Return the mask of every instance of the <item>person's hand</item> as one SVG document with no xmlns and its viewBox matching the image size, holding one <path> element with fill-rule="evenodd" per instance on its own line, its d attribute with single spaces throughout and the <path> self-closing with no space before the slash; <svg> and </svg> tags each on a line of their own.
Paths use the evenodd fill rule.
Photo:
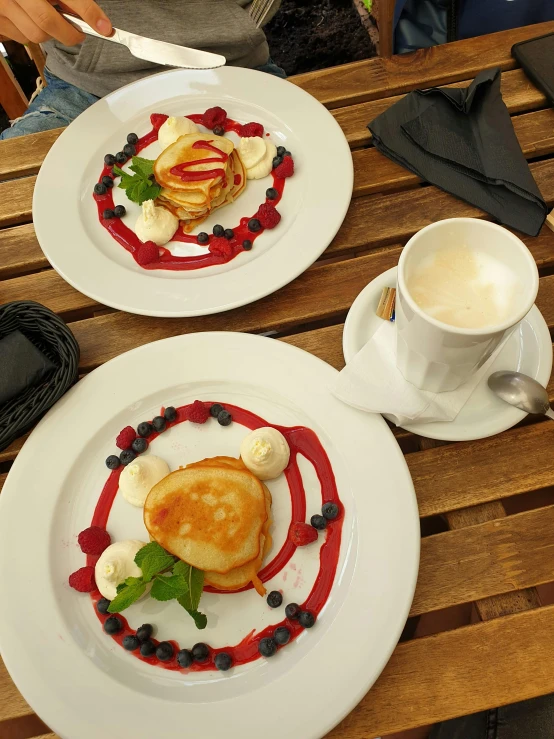
<svg viewBox="0 0 554 739">
<path fill-rule="evenodd" d="M 84 41 L 84 34 L 63 18 L 63 16 L 51 6 L 57 0 L 0 0 L 0 34 L 21 43 L 42 43 L 52 38 L 59 40 L 63 44 L 71 46 Z M 61 5 L 69 12 L 76 14 L 102 35 L 109 36 L 112 31 L 111 23 L 100 7 L 92 0 L 65 0 Z"/>
</svg>

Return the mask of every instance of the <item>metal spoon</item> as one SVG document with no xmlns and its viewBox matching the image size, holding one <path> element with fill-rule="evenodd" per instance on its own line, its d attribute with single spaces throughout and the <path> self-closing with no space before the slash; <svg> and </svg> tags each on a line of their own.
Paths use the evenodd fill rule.
<svg viewBox="0 0 554 739">
<path fill-rule="evenodd" d="M 535 414 L 543 414 L 554 420 L 554 411 L 551 409 L 546 389 L 534 379 L 524 374 L 513 371 L 499 371 L 492 374 L 488 379 L 489 388 L 504 401 L 528 413 Z"/>
</svg>

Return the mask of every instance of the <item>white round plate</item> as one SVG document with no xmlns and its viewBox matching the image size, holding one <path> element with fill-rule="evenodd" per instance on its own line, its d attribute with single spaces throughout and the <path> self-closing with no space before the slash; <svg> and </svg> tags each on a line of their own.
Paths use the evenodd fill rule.
<svg viewBox="0 0 554 739">
<path fill-rule="evenodd" d="M 382 418 L 357 411 L 336 400 L 329 391 L 337 371 L 310 354 L 269 338 L 234 333 L 197 333 L 149 344 L 116 358 L 88 375 L 51 410 L 31 435 L 13 465 L 0 498 L 0 593 L 11 595 L 0 598 L 0 649 L 10 674 L 32 708 L 62 739 L 95 739 L 107 733 L 118 739 L 177 739 L 183 736 L 241 739 L 323 736 L 356 705 L 380 674 L 396 644 L 406 620 L 416 584 L 419 559 L 419 519 L 413 485 L 401 451 Z M 104 634 L 88 596 L 69 589 L 67 575 L 85 563 L 75 535 L 88 525 L 107 474 L 103 459 L 115 451 L 114 438 L 122 427 L 154 416 L 162 405 L 191 403 L 196 398 L 239 405 L 275 424 L 307 426 L 316 433 L 330 460 L 345 513 L 337 573 L 327 601 L 315 625 L 268 660 L 261 658 L 225 673 L 205 672 L 184 674 L 145 664 Z M 200 633 L 176 603 L 162 604 L 146 598 L 124 612 L 131 626 L 154 622 L 159 640 L 174 638 L 183 646 L 202 640 L 217 647 L 227 640 L 281 620 L 253 590 L 232 594 L 203 593 L 200 609 L 208 615 L 208 628 Z M 212 419 L 204 425 L 180 424 L 153 441 L 152 452 L 166 458 L 172 469 L 204 456 L 236 455 L 246 430 L 236 422 L 224 429 Z M 265 585 L 282 587 L 287 603 L 312 583 L 319 565 L 318 543 L 297 551 L 287 568 Z M 118 495 L 106 527 L 114 539 L 146 537 L 141 510 L 131 507 Z M 282 479 L 268 482 L 273 498 L 275 541 L 285 536 L 290 520 L 290 500 Z M 320 487 L 312 465 L 302 458 L 300 468 L 306 492 L 307 516 L 321 505 Z"/>
<path fill-rule="evenodd" d="M 320 103 L 294 84 L 262 72 L 234 67 L 225 67 L 211 71 L 176 70 L 157 74 L 120 89 L 95 103 L 67 128 L 48 153 L 37 178 L 33 201 L 33 220 L 39 243 L 50 263 L 66 281 L 82 293 L 106 305 L 133 313 L 165 317 L 203 315 L 223 311 L 252 302 L 277 290 L 300 275 L 324 252 L 342 223 L 352 196 L 353 168 L 349 147 L 339 125 Z M 295 175 L 288 179 L 278 208 L 283 218 L 276 228 L 260 235 L 250 252 L 243 252 L 226 264 L 187 271 L 143 270 L 100 224 L 92 192 L 103 166 L 103 155 L 120 151 L 130 131 L 142 136 L 151 129 L 150 113 L 162 113 L 179 116 L 202 112 L 214 105 L 222 106 L 231 118 L 242 123 L 253 121 L 261 122 L 275 144 L 285 146 L 292 152 L 295 164 Z M 255 213 L 272 181 L 270 177 L 250 182 L 237 201 L 216 212 L 196 230 L 209 231 L 217 223 L 234 228 L 242 217 Z M 139 210 L 116 186 L 113 199 L 127 208 L 126 223 L 133 230 Z M 174 243 L 169 249 L 182 256 L 206 252 L 201 246 Z M 154 159 L 161 150 L 157 141 L 139 154 Z M 238 144 L 238 137 L 233 133 L 228 135 Z"/>
<path fill-rule="evenodd" d="M 408 431 L 433 439 L 456 441 L 479 439 L 494 435 L 511 428 L 525 417 L 526 413 L 500 400 L 489 388 L 485 377 L 477 386 L 466 404 L 452 422 L 415 423 L 403 426 Z M 490 367 L 490 374 L 499 370 L 516 370 L 532 377 L 546 387 L 550 379 L 553 358 L 552 344 L 548 327 L 538 308 L 534 306 L 514 332 Z M 383 273 L 368 284 L 356 298 L 348 313 L 343 332 L 343 353 L 347 364 L 372 336 L 382 320 L 375 313 L 383 287 L 396 287 L 397 267 Z"/>
</svg>

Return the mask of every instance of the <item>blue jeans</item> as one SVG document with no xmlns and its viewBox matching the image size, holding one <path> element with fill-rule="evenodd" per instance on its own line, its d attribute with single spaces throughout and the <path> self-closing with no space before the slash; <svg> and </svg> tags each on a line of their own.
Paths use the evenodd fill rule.
<svg viewBox="0 0 554 739">
<path fill-rule="evenodd" d="M 9 128 L 0 133 L 0 140 L 7 139 L 66 126 L 80 114 L 99 99 L 99 98 L 78 88 L 53 75 L 45 68 L 45 76 L 48 84 L 36 97 L 32 102 L 24 115 Z M 286 73 L 269 59 L 266 64 L 261 66 L 258 70 L 286 79 Z"/>
</svg>

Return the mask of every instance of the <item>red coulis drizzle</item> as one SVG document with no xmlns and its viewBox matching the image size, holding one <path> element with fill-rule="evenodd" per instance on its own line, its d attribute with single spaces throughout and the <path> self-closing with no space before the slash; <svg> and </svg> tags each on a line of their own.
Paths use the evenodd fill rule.
<svg viewBox="0 0 554 739">
<path fill-rule="evenodd" d="M 225 163 L 229 158 L 227 154 L 216 147 L 212 146 L 212 142 L 200 141 L 196 141 L 192 146 L 193 149 L 200 149 L 209 150 L 221 156 L 192 161 L 179 164 L 170 169 L 170 174 L 177 176 L 184 182 L 195 181 L 202 181 L 216 178 L 216 177 L 225 175 L 225 171 L 221 168 L 215 169 L 192 172 L 186 172 L 187 168 L 201 164 L 213 162 L 220 162 Z"/>
<path fill-rule="evenodd" d="M 272 425 L 285 436 L 290 448 L 290 460 L 285 472 L 290 491 L 292 508 L 291 521 L 304 521 L 306 516 L 306 502 L 302 478 L 297 461 L 298 454 L 305 456 L 313 465 L 321 486 L 322 503 L 334 502 L 340 505 L 341 515 L 328 524 L 325 534 L 326 538 L 320 549 L 320 567 L 313 588 L 301 607 L 317 616 L 325 604 L 333 584 L 340 552 L 342 522 L 342 509 L 334 475 L 329 459 L 316 434 L 310 429 L 303 427 L 286 427 Z M 176 655 L 181 647 L 174 641 L 169 642 L 174 646 L 175 654 L 171 660 L 162 663 L 155 655 L 143 658 L 138 651 L 131 653 L 142 661 L 174 671 L 191 672 L 217 669 L 213 660 L 218 653 L 225 652 L 230 655 L 236 667 L 259 658 L 258 645 L 261 639 L 272 635 L 278 626 L 285 626 L 291 631 L 291 641 L 303 630 L 298 621 L 285 618 L 278 623 L 269 626 L 260 632 L 250 632 L 238 645 L 211 649 L 208 661 L 201 663 L 194 662 L 186 671 L 177 664 Z M 113 503 L 119 487 L 121 468 L 111 472 L 101 493 L 92 518 L 91 525 L 106 528 Z M 296 546 L 287 539 L 281 549 L 269 564 L 260 571 L 259 577 L 264 582 L 274 577 L 287 563 L 294 553 Z M 226 403 L 225 408 L 231 412 L 234 421 L 252 430 L 270 425 L 263 419 L 247 410 Z M 125 636 L 134 635 L 136 630 L 131 629 L 127 621 L 121 614 L 117 614 L 123 625 L 123 630 L 111 637 L 121 645 Z M 176 421 L 167 424 L 167 429 L 186 420 L 189 405 L 178 407 Z M 101 615 L 94 606 L 102 596 L 96 589 L 91 594 L 95 612 L 103 624 L 111 614 Z M 87 555 L 87 566 L 94 566 L 99 556 Z M 240 591 L 220 591 L 206 586 L 205 591 L 227 594 Z M 151 443 L 159 434 L 155 432 L 148 438 Z M 154 644 L 160 643 L 153 638 Z M 251 589 L 251 585 L 242 590 Z"/>
<path fill-rule="evenodd" d="M 233 228 L 234 237 L 228 242 L 232 249 L 230 256 L 215 255 L 208 251 L 204 254 L 183 257 L 175 256 L 166 247 L 159 247 L 160 256 L 158 261 L 139 266 L 147 270 L 165 269 L 174 271 L 183 270 L 193 270 L 227 263 L 244 251 L 242 244 L 246 239 L 253 243 L 265 230 L 263 226 L 258 232 L 251 232 L 248 228 L 248 223 L 254 216 L 242 218 L 238 227 Z M 111 187 L 104 195 L 92 194 L 97 204 L 99 222 L 110 233 L 112 237 L 132 255 L 136 261 L 136 254 L 142 243 L 135 233 L 118 218 L 104 219 L 103 212 L 107 209 L 113 210 L 115 206 Z M 160 127 L 169 116 L 163 114 L 154 114 L 150 116 L 153 127 L 151 131 L 139 139 L 135 147 L 137 154 L 157 140 Z M 276 206 L 281 200 L 286 180 L 278 178 L 272 172 L 273 186 L 278 196 L 272 200 L 266 198 L 265 203 Z M 197 236 L 185 233 L 180 225 L 171 241 L 198 244 Z M 233 131 L 239 135 L 243 124 L 227 118 L 224 128 L 226 132 Z M 203 114 L 192 114 L 186 117 L 195 123 L 203 126 Z M 98 182 L 106 175 L 113 176 L 112 167 L 105 164 L 99 177 Z M 201 246 L 208 247 L 209 243 Z M 241 184 L 235 180 L 235 184 Z"/>
</svg>

